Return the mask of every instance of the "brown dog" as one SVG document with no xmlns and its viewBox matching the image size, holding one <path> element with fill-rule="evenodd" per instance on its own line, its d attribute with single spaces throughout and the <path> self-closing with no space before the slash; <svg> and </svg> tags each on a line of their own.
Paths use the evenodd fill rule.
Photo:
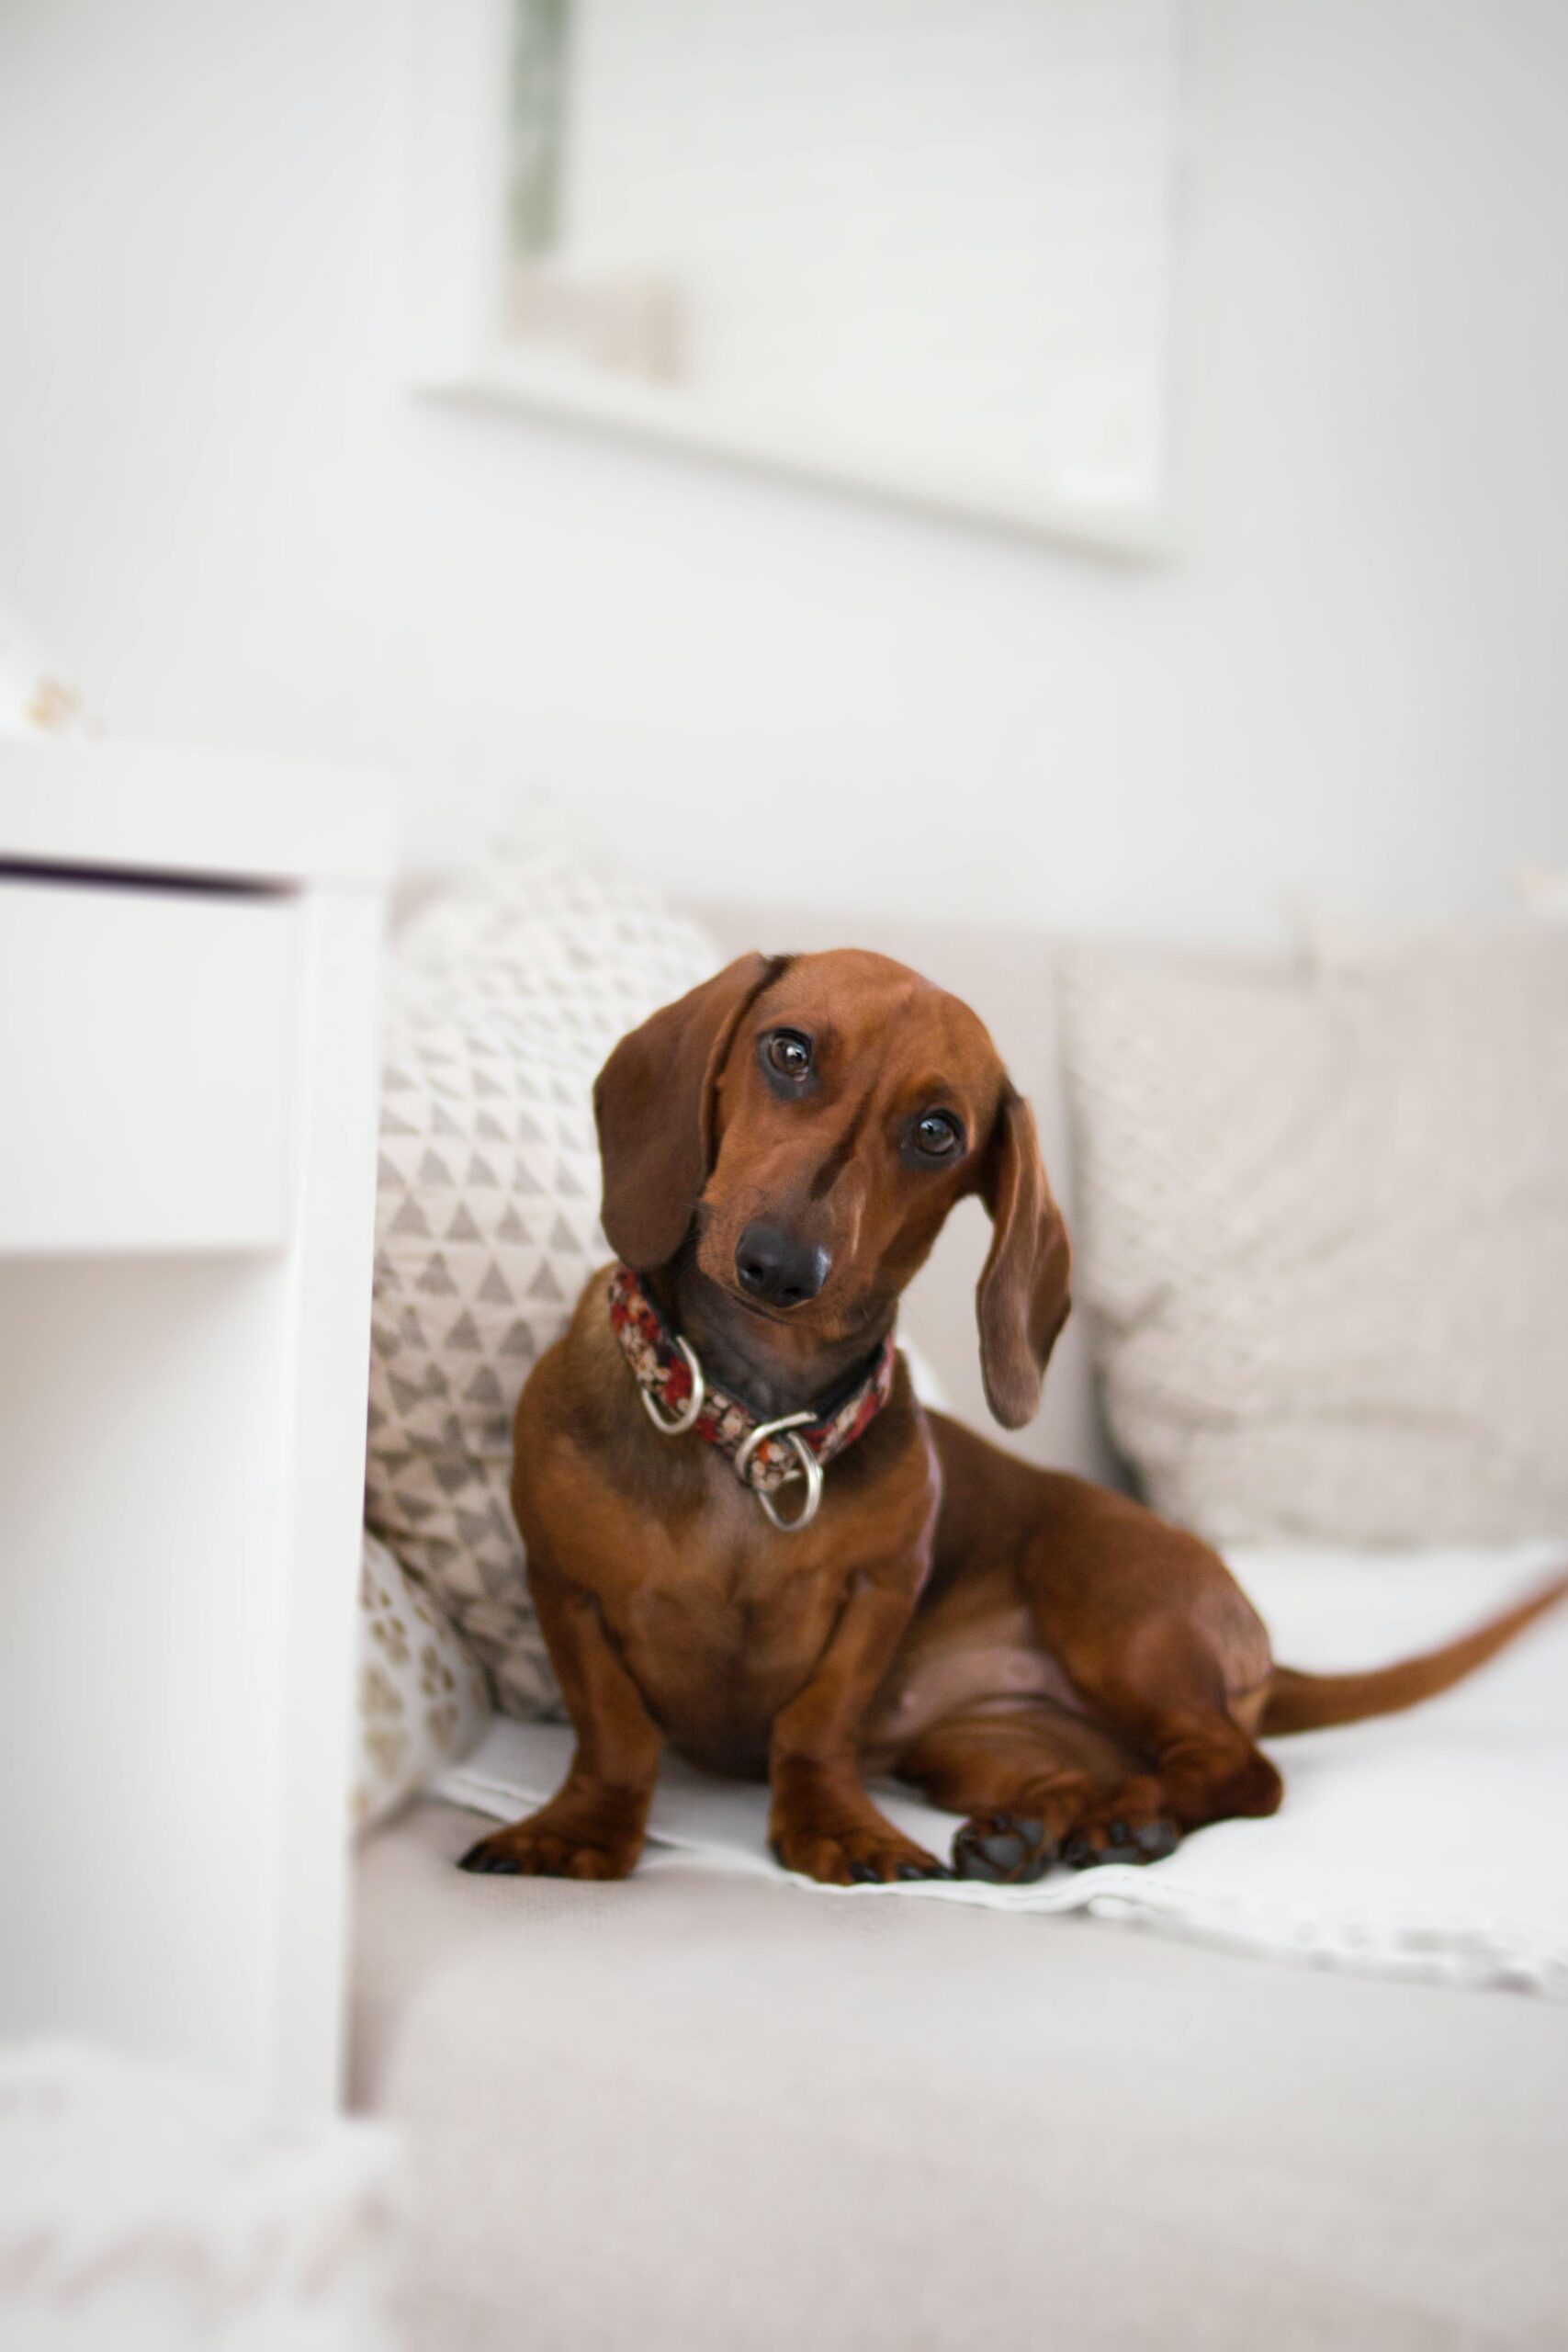
<svg viewBox="0 0 1568 2352">
<path fill-rule="evenodd" d="M 463 1860 L 470 1870 L 613 1879 L 636 1866 L 664 1740 L 706 1769 L 771 1780 L 773 1849 L 788 1868 L 835 1883 L 942 1875 L 942 1866 L 897 1832 L 865 1794 L 863 1771 L 891 1771 L 965 1820 L 953 1841 L 959 1873 L 1019 1882 L 1053 1864 L 1155 1860 L 1203 1823 L 1276 1809 L 1282 1783 L 1255 1737 L 1392 1711 L 1446 1687 L 1491 1655 L 1568 1587 L 1568 1577 L 1449 1648 L 1372 1674 L 1314 1678 L 1272 1664 L 1263 1625 L 1214 1552 L 1120 1495 L 1031 1467 L 917 1402 L 889 1340 L 898 1299 L 958 1198 L 979 1192 L 995 1227 L 976 1300 L 987 1397 L 1005 1428 L 1028 1419 L 1068 1306 L 1069 1242 L 1040 1160 L 1033 1122 L 975 1013 L 900 965 L 847 951 L 794 958 L 745 956 L 621 1041 L 596 1085 L 606 1234 L 628 1270 L 591 1280 L 565 1338 L 539 1361 L 518 1406 L 513 1497 L 536 1608 L 578 1738 L 569 1779 L 541 1811 L 481 1840 Z"/>
</svg>

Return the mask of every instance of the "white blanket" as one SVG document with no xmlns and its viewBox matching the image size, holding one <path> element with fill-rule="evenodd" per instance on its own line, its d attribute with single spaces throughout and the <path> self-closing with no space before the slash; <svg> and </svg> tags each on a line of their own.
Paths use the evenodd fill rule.
<svg viewBox="0 0 1568 2352">
<path fill-rule="evenodd" d="M 823 1890 L 798 1877 L 792 1883 L 853 1899 L 957 1902 L 1022 1912 L 1089 1911 L 1093 1917 L 1297 1962 L 1568 1996 L 1568 1602 L 1464 1685 L 1407 1714 L 1269 1743 L 1288 1783 L 1285 1807 L 1273 1820 L 1224 1822 L 1191 1838 L 1168 1860 L 1143 1869 L 1115 1864 L 1012 1889 L 957 1881 Z M 1377 1665 L 1446 1640 L 1533 1587 L 1568 1556 L 1568 1544 L 1379 1555 L 1315 1550 L 1235 1552 L 1231 1564 L 1269 1623 L 1278 1657 L 1293 1666 L 1322 1670 Z M 765 1848 L 766 1791 L 709 1780 L 669 1759 L 654 1804 L 645 1870 L 697 1856 L 713 1870 L 780 1873 Z M 565 1773 L 572 1741 L 566 1729 L 497 1720 L 476 1753 L 436 1782 L 434 1793 L 493 1817 L 511 1819 L 550 1794 Z M 945 1859 L 955 1822 L 896 1788 L 879 1787 L 877 1799 L 898 1826 Z"/>
</svg>

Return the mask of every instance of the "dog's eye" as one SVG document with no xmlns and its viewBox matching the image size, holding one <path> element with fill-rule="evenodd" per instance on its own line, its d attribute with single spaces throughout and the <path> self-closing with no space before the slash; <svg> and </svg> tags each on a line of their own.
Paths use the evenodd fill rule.
<svg viewBox="0 0 1568 2352">
<path fill-rule="evenodd" d="M 909 1139 L 914 1148 L 923 1159 L 939 1159 L 949 1156 L 963 1147 L 964 1136 L 958 1122 L 950 1113 L 932 1110 L 922 1114 L 915 1121 L 910 1132 Z"/>
<path fill-rule="evenodd" d="M 767 1061 L 773 1070 L 786 1079 L 798 1080 L 807 1076 L 813 1067 L 813 1052 L 810 1040 L 799 1033 L 789 1030 L 780 1030 L 771 1035 L 765 1042 L 764 1049 Z"/>
</svg>

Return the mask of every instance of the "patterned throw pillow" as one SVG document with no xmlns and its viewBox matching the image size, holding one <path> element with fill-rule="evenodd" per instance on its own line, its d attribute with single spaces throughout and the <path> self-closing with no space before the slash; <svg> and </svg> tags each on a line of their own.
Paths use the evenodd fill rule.
<svg viewBox="0 0 1568 2352">
<path fill-rule="evenodd" d="M 1069 959 L 1063 981 L 1064 1051 L 1075 1133 L 1077 1273 L 1114 1435 L 1156 1507 L 1213 1540 L 1416 1544 L 1568 1532 L 1568 933 L 1544 926 L 1488 935 L 1429 938 L 1312 967 L 1224 966 L 1150 954 L 1086 951 Z"/>
<path fill-rule="evenodd" d="M 382 1114 L 366 1520 L 455 1621 L 491 1675 L 502 1708 L 523 1716 L 558 1713 L 558 1697 L 525 1588 L 523 1554 L 509 1503 L 512 1418 L 522 1385 L 536 1358 L 559 1336 L 589 1273 L 610 1254 L 598 1225 L 600 1179 L 591 1100 L 592 1081 L 616 1039 L 710 973 L 721 959 L 704 935 L 638 883 L 598 875 L 554 853 L 508 850 L 436 901 L 412 924 L 399 951 Z"/>
<path fill-rule="evenodd" d="M 353 1826 L 363 1830 L 389 1815 L 448 1764 L 459 1760 L 477 1744 L 491 1716 L 491 1702 L 484 1674 L 457 1631 L 425 1592 L 406 1575 L 384 1545 L 367 1533 L 363 1538 L 358 1666 L 358 1743 L 352 1798 Z"/>
</svg>

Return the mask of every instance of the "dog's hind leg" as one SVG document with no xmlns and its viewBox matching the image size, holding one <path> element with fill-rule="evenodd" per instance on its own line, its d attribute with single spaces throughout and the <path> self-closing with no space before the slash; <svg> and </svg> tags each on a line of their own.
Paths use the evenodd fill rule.
<svg viewBox="0 0 1568 2352">
<path fill-rule="evenodd" d="M 1050 1705 L 993 1711 L 979 1708 L 936 1724 L 899 1755 L 893 1769 L 939 1806 L 967 1816 L 953 1839 L 953 1864 L 956 1875 L 1009 1883 L 1033 1882 L 1060 1860 L 1077 1869 L 1111 1861 L 1138 1865 L 1165 1858 L 1188 1831 L 1221 1818 L 1273 1813 L 1283 1788 L 1274 1767 L 1227 1716 L 1201 1712 L 1167 1718 L 1158 1747 L 1135 1747 Z"/>
<path fill-rule="evenodd" d="M 1133 1774 L 1089 1804 L 1061 1845 L 1061 1859 L 1074 1869 L 1109 1862 L 1153 1860 L 1173 1850 L 1182 1835 L 1223 1819 L 1272 1815 L 1282 1802 L 1283 1785 L 1277 1770 L 1236 1725 L 1222 1715 L 1195 1711 L 1189 1716 L 1173 1715 L 1163 1722 L 1153 1770 Z"/>
<path fill-rule="evenodd" d="M 980 1705 L 953 1715 L 930 1727 L 897 1756 L 893 1770 L 937 1806 L 967 1816 L 953 1838 L 953 1866 L 957 1876 L 1018 1884 L 1038 1879 L 1056 1862 L 1066 1843 L 1108 1792 L 1124 1781 L 1135 1758 L 1114 1739 L 1051 1703 L 999 1706 Z"/>
<path fill-rule="evenodd" d="M 1265 1648 L 1254 1661 L 1235 1644 L 1214 1639 L 1180 1611 L 1152 1611 L 1107 1640 L 1059 1638 L 1055 1655 L 1089 1708 L 1140 1761 L 1135 1769 L 1089 1801 L 1061 1842 L 1061 1859 L 1072 1867 L 1159 1859 L 1192 1830 L 1230 1817 L 1270 1815 L 1282 1802 L 1283 1781 L 1251 1736 L 1268 1686 Z"/>
<path fill-rule="evenodd" d="M 1006 1876 L 1038 1875 L 1049 1846 L 1068 1864 L 1157 1860 L 1190 1830 L 1230 1816 L 1272 1814 L 1282 1797 L 1279 1774 L 1254 1744 L 1270 1692 L 1272 1668 L 1267 1630 L 1215 1552 L 1124 1496 L 1004 1456 L 960 1425 L 931 1416 L 944 1482 L 934 1589 L 918 1621 L 883 1722 L 896 1730 L 900 1710 L 970 1660 L 969 1690 L 925 1736 L 916 1732 L 898 1752 L 897 1766 L 972 1815 L 987 1806 L 1041 1823 L 1025 1867 Z M 1033 1657 L 1049 1694 L 1043 1710 L 1022 1688 Z M 1031 1704 L 1015 1712 L 1000 1694 L 1011 1689 Z M 1086 1737 L 1103 1743 L 1087 1759 Z"/>
</svg>

